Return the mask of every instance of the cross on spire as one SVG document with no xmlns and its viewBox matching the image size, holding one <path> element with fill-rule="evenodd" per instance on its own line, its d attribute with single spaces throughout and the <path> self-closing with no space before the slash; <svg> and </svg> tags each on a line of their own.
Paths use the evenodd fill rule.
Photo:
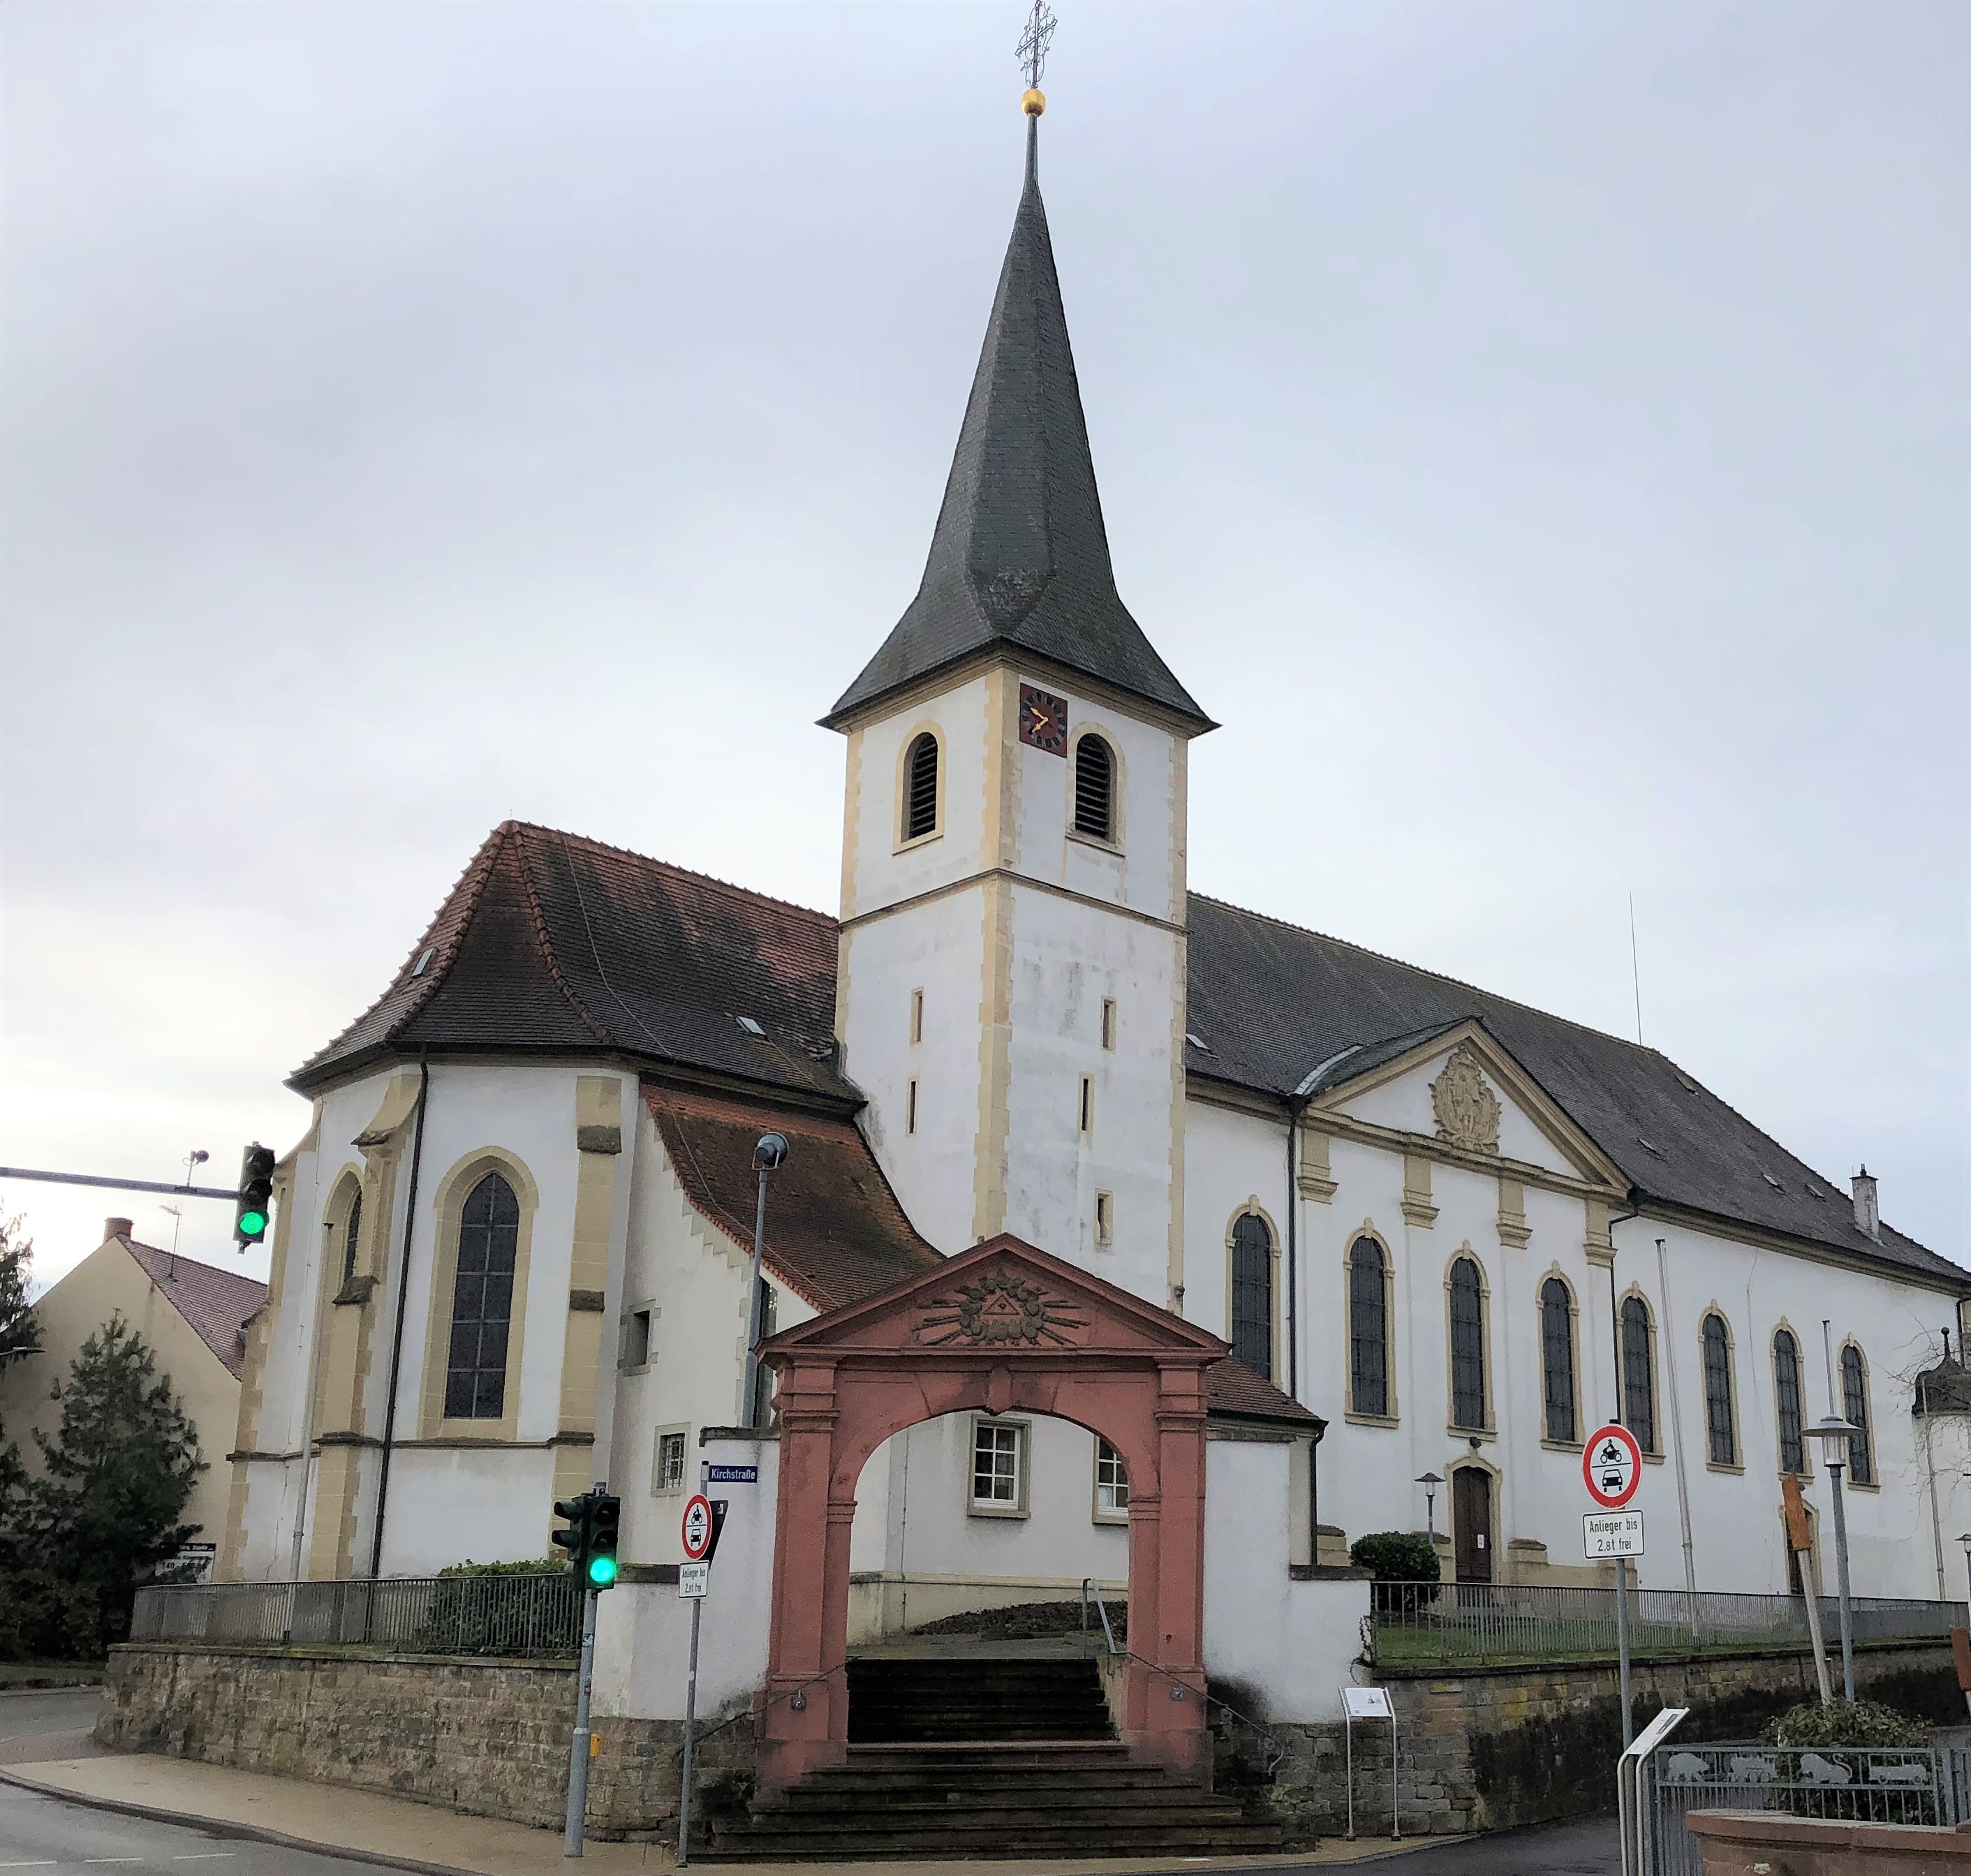
<svg viewBox="0 0 1971 1876">
<path fill-rule="evenodd" d="M 1029 90 L 1038 89 L 1057 21 L 1044 0 L 1034 0 L 1031 11 L 1016 49 L 1017 56 L 1026 73 Z"/>
</svg>

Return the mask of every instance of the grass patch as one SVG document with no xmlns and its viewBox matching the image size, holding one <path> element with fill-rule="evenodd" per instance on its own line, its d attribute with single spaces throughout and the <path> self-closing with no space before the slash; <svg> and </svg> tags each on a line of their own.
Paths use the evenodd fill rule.
<svg viewBox="0 0 1971 1876">
<path fill-rule="evenodd" d="M 45 1689 L 97 1684 L 103 1679 L 103 1663 L 85 1662 L 0 1662 L 0 1690 Z"/>
</svg>

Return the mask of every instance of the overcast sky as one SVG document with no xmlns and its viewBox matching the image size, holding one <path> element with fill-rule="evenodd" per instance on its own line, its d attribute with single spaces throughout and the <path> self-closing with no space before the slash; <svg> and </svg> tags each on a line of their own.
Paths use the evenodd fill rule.
<svg viewBox="0 0 1971 1876">
<path fill-rule="evenodd" d="M 379 993 L 476 845 L 503 817 L 537 819 L 832 910 L 837 895 L 842 743 L 813 725 L 897 619 L 920 574 L 1020 181 L 1018 0 L 976 5 L 8 4 L 5 8 L 5 899 L 0 1162 L 169 1180 L 196 1146 L 226 1185 L 249 1137 L 288 1148 L 307 1116 L 282 1078 Z M 1866 1157 L 1890 1221 L 1967 1262 L 1966 559 L 1971 466 L 1971 9 L 1962 0 L 1113 5 L 1060 0 L 1041 169 L 1120 585 L 1137 617 L 1221 729 L 1193 751 L 1192 884 L 1622 1034 L 1634 1033 L 1627 896 L 1635 895 L 1644 1034 L 1833 1180 Z M 52 1279 L 93 1246 L 110 1211 L 170 1242 L 156 1200 L 0 1181 Z M 184 1248 L 230 1262 L 230 1210 L 193 1204 Z"/>
</svg>

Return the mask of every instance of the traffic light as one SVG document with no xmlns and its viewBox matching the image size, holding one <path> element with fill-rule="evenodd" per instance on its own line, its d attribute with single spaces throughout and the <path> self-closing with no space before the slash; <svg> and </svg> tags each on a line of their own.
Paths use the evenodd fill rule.
<svg viewBox="0 0 1971 1876">
<path fill-rule="evenodd" d="M 604 1493 L 591 1495 L 590 1540 L 585 1567 L 586 1581 L 598 1591 L 611 1586 L 617 1578 L 618 1566 L 617 1553 L 621 1508 L 620 1497 Z"/>
<path fill-rule="evenodd" d="M 263 1240 L 269 1226 L 275 1157 L 274 1151 L 256 1142 L 244 1150 L 236 1206 L 235 1245 L 242 1249 Z"/>
<path fill-rule="evenodd" d="M 595 1498 L 592 1491 L 568 1500 L 555 1501 L 553 1510 L 555 1517 L 566 1521 L 567 1528 L 552 1531 L 551 1543 L 568 1552 L 572 1571 L 586 1578 L 592 1542 Z"/>
</svg>

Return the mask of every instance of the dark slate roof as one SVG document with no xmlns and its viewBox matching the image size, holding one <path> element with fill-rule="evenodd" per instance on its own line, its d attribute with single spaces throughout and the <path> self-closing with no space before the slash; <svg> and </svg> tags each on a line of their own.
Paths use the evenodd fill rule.
<svg viewBox="0 0 1971 1876">
<path fill-rule="evenodd" d="M 911 1226 L 864 1138 L 851 1121 L 765 1103 L 647 1086 L 643 1092 L 672 1164 L 693 1207 L 750 1256 L 757 1183 L 751 1156 L 761 1133 L 777 1129 L 789 1138 L 786 1163 L 770 1177 L 764 1256 L 772 1274 L 820 1313 L 858 1301 L 937 1265 L 943 1259 Z"/>
<path fill-rule="evenodd" d="M 245 1347 L 243 1325 L 265 1301 L 268 1286 L 253 1279 L 125 1237 L 117 1239 L 236 1379 L 243 1375 Z"/>
<path fill-rule="evenodd" d="M 851 1103 L 857 1095 L 831 1068 L 837 928 L 832 918 L 598 842 L 512 820 L 496 829 L 462 874 L 390 987 L 368 1011 L 290 1078 L 304 1093 L 375 1061 L 428 1047 L 438 1053 L 608 1051 Z M 738 1022 L 750 1017 L 765 1033 L 755 1037 Z M 433 954 L 422 972 L 411 974 L 426 949 Z"/>
<path fill-rule="evenodd" d="M 1187 1072 L 1285 1098 L 1341 1051 L 1359 1044 L 1385 1060 L 1463 1020 L 1478 1020 L 1644 1197 L 1768 1229 L 1971 1289 L 1969 1273 L 1886 1226 L 1875 1241 L 1855 1226 L 1849 1193 L 1806 1166 L 1660 1053 L 1335 940 L 1194 894 L 1189 902 L 1187 1030 L 1205 1046 L 1187 1048 Z"/>
<path fill-rule="evenodd" d="M 886 695 L 1002 641 L 1165 708 L 1203 729 L 1214 726 L 1152 647 L 1116 591 L 1056 269 L 1034 165 L 1032 122 L 1030 119 L 1028 168 L 922 582 L 916 597 L 875 656 L 823 721 L 831 726 Z"/>
</svg>

